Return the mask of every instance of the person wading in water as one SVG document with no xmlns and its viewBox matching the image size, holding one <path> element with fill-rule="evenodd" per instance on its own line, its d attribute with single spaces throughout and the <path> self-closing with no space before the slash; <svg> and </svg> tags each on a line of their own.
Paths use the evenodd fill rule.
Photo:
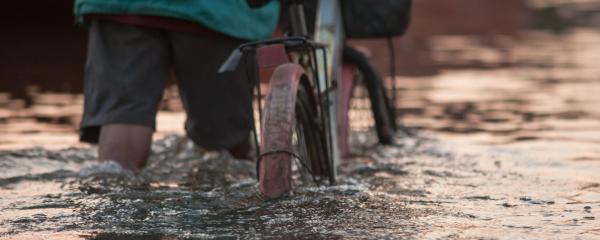
<svg viewBox="0 0 600 240">
<path fill-rule="evenodd" d="M 80 131 L 80 141 L 99 144 L 98 161 L 114 161 L 127 170 L 138 171 L 144 167 L 149 156 L 153 133 L 155 129 L 158 106 L 170 71 L 175 74 L 181 97 L 187 116 L 185 128 L 188 137 L 196 144 L 209 149 L 227 149 L 237 158 L 248 158 L 250 149 L 249 137 L 252 126 L 251 96 L 242 66 L 233 72 L 218 73 L 218 69 L 234 48 L 247 41 L 269 38 L 276 27 L 279 15 L 279 2 L 274 1 L 252 9 L 245 0 L 195 0 L 183 1 L 161 0 L 75 0 L 74 11 L 77 22 L 89 28 L 89 40 L 84 85 L 84 110 Z"/>
</svg>

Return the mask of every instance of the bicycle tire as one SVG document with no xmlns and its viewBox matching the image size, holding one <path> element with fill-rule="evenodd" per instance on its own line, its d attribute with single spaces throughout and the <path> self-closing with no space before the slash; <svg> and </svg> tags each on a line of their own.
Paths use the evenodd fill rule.
<svg viewBox="0 0 600 240">
<path fill-rule="evenodd" d="M 344 62 L 353 64 L 362 75 L 364 84 L 367 89 L 368 96 L 371 104 L 372 115 L 375 122 L 375 128 L 379 143 L 386 145 L 393 144 L 393 136 L 397 129 L 395 110 L 389 98 L 386 93 L 382 78 L 371 64 L 365 55 L 349 46 L 345 46 L 343 50 L 343 58 Z M 352 85 L 352 90 L 358 84 L 357 80 L 353 78 Z M 348 114 L 349 109 L 343 110 Z M 343 101 L 348 101 L 351 99 L 343 99 Z"/>
<path fill-rule="evenodd" d="M 261 126 L 261 156 L 258 162 L 259 166 L 259 189 L 266 198 L 278 198 L 292 189 L 293 177 L 292 165 L 295 159 L 300 163 L 301 171 L 306 170 L 310 173 L 315 181 L 320 182 L 327 178 L 331 184 L 335 181 L 335 176 L 331 176 L 332 165 L 326 150 L 326 139 L 324 133 L 317 124 L 318 119 L 316 100 L 311 94 L 309 86 L 304 86 L 299 78 L 304 78 L 303 70 L 298 64 L 284 64 L 276 69 L 270 81 L 270 89 L 266 99 Z M 301 145 L 307 151 L 300 151 L 295 146 L 295 141 Z"/>
</svg>

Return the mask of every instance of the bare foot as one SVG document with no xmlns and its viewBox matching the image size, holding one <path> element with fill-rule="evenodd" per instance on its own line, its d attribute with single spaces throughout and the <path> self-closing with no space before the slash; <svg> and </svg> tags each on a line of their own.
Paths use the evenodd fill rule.
<svg viewBox="0 0 600 240">
<path fill-rule="evenodd" d="M 88 177 L 96 175 L 102 176 L 111 175 L 115 175 L 127 177 L 134 177 L 134 172 L 130 170 L 124 168 L 118 163 L 109 159 L 108 161 L 89 163 L 86 164 L 80 169 L 79 174 L 80 177 Z"/>
<path fill-rule="evenodd" d="M 115 162 L 119 164 L 122 168 L 135 172 L 140 170 L 146 165 L 146 161 L 142 161 L 134 162 L 136 161 L 118 160 L 114 160 L 102 159 L 97 160 L 102 163 L 110 161 L 111 162 Z"/>
</svg>

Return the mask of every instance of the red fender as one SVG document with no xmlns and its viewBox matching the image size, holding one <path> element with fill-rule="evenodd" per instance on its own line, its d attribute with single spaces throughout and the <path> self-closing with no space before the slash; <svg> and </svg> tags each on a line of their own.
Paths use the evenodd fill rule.
<svg viewBox="0 0 600 240">
<path fill-rule="evenodd" d="M 261 126 L 271 126 L 280 122 L 287 123 L 291 122 L 294 115 L 297 92 L 300 81 L 305 72 L 303 68 L 297 64 L 287 63 L 276 68 L 271 78 L 269 86 L 269 92 L 266 99 L 266 103 Z M 292 133 L 291 124 L 287 124 L 286 127 L 290 127 L 289 129 L 277 128 L 271 127 L 261 134 L 261 149 L 266 152 L 281 150 L 291 151 L 291 142 L 277 141 L 265 145 L 265 141 L 264 136 L 276 134 L 268 131 L 283 131 Z M 278 111 L 278 113 L 290 113 L 288 114 L 274 115 L 268 113 Z M 281 119 L 278 117 L 285 117 L 285 119 Z"/>
<path fill-rule="evenodd" d="M 288 153 L 292 151 L 293 118 L 295 115 L 295 107 L 298 88 L 301 80 L 305 73 L 304 69 L 300 65 L 292 63 L 286 63 L 276 67 L 270 79 L 269 88 L 269 92 L 266 98 L 263 117 L 261 124 L 261 157 L 259 160 L 259 189 L 264 196 L 268 198 L 277 198 L 291 190 L 291 172 L 292 156 Z"/>
</svg>

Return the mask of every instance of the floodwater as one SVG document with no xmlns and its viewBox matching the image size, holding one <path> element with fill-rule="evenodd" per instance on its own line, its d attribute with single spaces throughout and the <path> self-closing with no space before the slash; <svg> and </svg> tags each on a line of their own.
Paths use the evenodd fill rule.
<svg viewBox="0 0 600 240">
<path fill-rule="evenodd" d="M 138 175 L 108 174 L 80 176 L 80 170 L 93 163 L 95 148 L 77 144 L 74 130 L 80 113 L 81 96 L 39 93 L 32 106 L 24 109 L 19 101 L 0 95 L 0 146 L 4 151 L 0 152 L 0 239 L 296 239 L 600 239 L 600 57 L 600 30 L 590 27 L 574 27 L 560 34 L 534 30 L 525 31 L 520 38 L 494 37 L 495 47 L 476 37 L 442 36 L 430 39 L 435 59 L 449 66 L 462 66 L 472 62 L 491 67 L 479 68 L 451 67 L 434 76 L 396 78 L 400 87 L 398 98 L 402 123 L 415 131 L 414 136 L 397 135 L 395 146 L 379 146 L 375 144 L 363 112 L 358 110 L 353 113 L 352 153 L 340 168 L 340 182 L 334 186 L 297 186 L 291 196 L 275 201 L 266 201 L 258 196 L 253 163 L 234 160 L 225 153 L 199 149 L 179 134 L 184 115 L 177 111 L 162 111 L 159 117 L 159 131 L 149 166 Z M 354 101 L 358 108 L 365 103 Z"/>
</svg>

